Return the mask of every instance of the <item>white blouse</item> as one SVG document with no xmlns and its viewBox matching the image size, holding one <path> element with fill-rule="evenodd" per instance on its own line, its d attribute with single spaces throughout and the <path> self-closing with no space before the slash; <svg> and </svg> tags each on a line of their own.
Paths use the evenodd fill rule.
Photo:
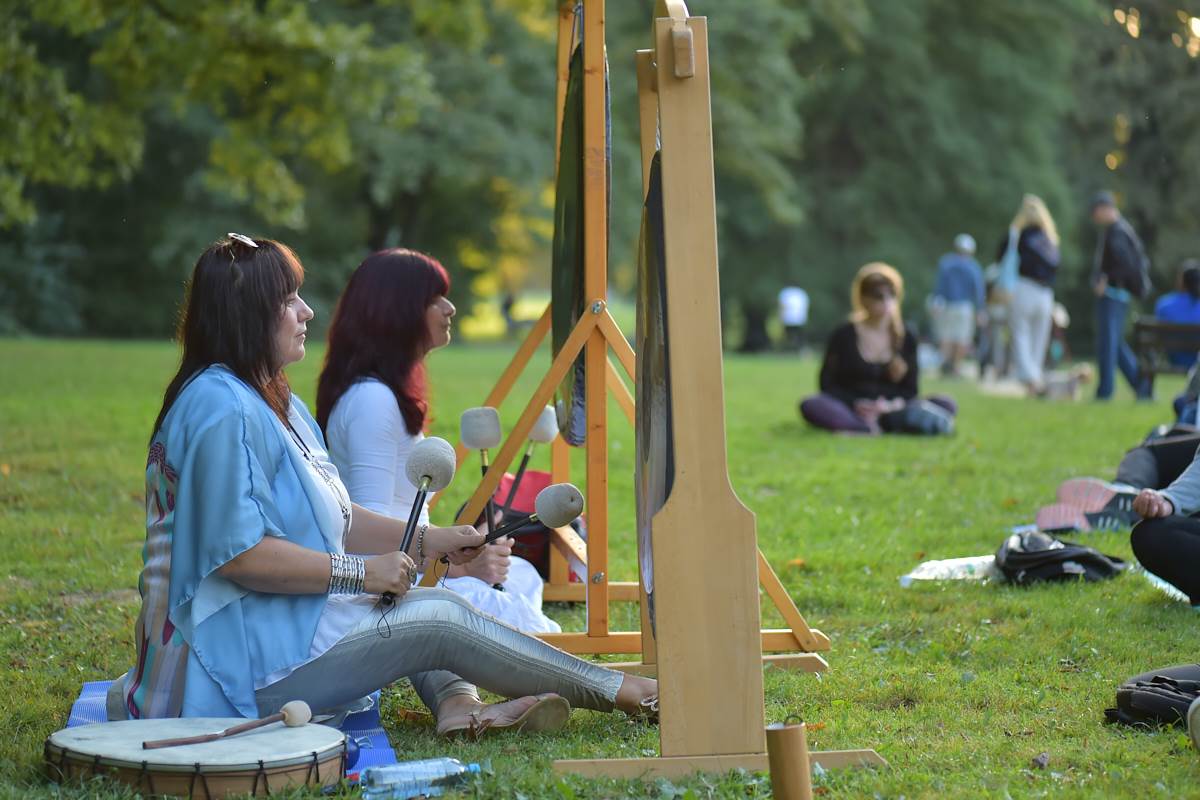
<svg viewBox="0 0 1200 800">
<path fill-rule="evenodd" d="M 355 503 L 376 512 L 407 521 L 417 489 L 405 477 L 405 466 L 413 447 L 424 438 L 423 433 L 409 434 L 395 397 L 390 389 L 377 379 L 369 378 L 357 382 L 347 389 L 331 411 L 326 426 L 326 438 L 331 459 L 337 465 Z M 427 506 L 422 506 L 419 521 L 427 524 L 429 519 Z"/>
<path fill-rule="evenodd" d="M 379 513 L 405 520 L 410 516 L 417 489 L 407 480 L 405 466 L 413 447 L 424 438 L 423 433 L 409 434 L 391 389 L 377 379 L 369 378 L 353 384 L 334 405 L 326 425 L 326 438 L 331 458 L 336 465 L 354 502 Z M 559 632 L 560 626 L 542 612 L 542 579 L 531 563 L 515 556 L 510 559 L 509 572 L 502 591 L 497 591 L 487 584 L 471 576 L 442 579 L 441 585 L 461 595 L 477 608 L 520 630 L 531 632 Z M 419 522 L 428 523 L 428 509 L 426 505 L 420 511 Z"/>
</svg>

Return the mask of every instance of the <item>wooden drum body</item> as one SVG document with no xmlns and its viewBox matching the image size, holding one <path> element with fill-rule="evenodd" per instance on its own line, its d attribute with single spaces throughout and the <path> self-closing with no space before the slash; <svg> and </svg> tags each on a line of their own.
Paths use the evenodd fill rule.
<svg viewBox="0 0 1200 800">
<path fill-rule="evenodd" d="M 129 720 L 80 726 L 58 731 L 47 738 L 43 750 L 51 780 L 64 781 L 102 775 L 125 783 L 148 795 L 175 795 L 207 799 L 240 794 L 265 795 L 296 786 L 334 786 L 345 776 L 346 736 L 335 728 L 312 724 L 289 728 L 278 722 L 240 735 L 204 743 L 149 750 L 141 749 L 143 741 L 217 732 L 246 720 L 238 718 L 192 718 L 176 719 Z"/>
</svg>

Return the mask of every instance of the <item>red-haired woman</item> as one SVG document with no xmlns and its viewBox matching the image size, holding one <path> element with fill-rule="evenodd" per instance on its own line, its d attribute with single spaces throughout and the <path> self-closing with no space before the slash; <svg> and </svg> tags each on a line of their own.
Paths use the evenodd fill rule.
<svg viewBox="0 0 1200 800">
<path fill-rule="evenodd" d="M 339 301 L 328 334 L 329 345 L 317 392 L 317 419 L 324 430 L 331 455 L 355 503 L 380 513 L 403 519 L 410 513 L 416 490 L 406 477 L 405 467 L 410 451 L 422 438 L 429 407 L 424 358 L 432 351 L 449 343 L 455 307 L 447 297 L 451 283 L 442 265 L 427 254 L 405 249 L 379 251 L 365 259 L 353 273 Z M 532 632 L 559 632 L 559 625 L 542 613 L 542 579 L 530 563 L 511 554 L 512 539 L 502 539 L 467 564 L 451 566 L 443 586 L 462 595 L 476 607 L 521 630 Z M 420 522 L 428 524 L 428 510 L 422 507 Z M 491 588 L 502 583 L 504 592 Z"/>
<path fill-rule="evenodd" d="M 851 286 L 852 313 L 849 320 L 830 335 L 820 374 L 820 393 L 802 400 L 800 413 L 811 425 L 833 431 L 870 434 L 883 432 L 946 433 L 952 430 L 957 407 L 951 398 L 939 396 L 925 402 L 918 399 L 917 339 L 914 332 L 905 326 L 900 311 L 903 295 L 903 281 L 897 270 L 881 261 L 864 265 L 858 272 Z"/>
</svg>

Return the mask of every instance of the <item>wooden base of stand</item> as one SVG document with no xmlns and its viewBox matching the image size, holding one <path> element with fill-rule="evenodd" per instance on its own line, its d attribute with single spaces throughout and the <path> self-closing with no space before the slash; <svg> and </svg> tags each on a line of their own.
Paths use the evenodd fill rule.
<svg viewBox="0 0 1200 800">
<path fill-rule="evenodd" d="M 585 777 L 632 778 L 663 777 L 680 777 L 699 772 L 721 773 L 740 768 L 756 772 L 765 772 L 769 769 L 767 753 L 751 753 L 707 756 L 616 759 L 560 760 L 552 762 L 555 772 L 575 774 Z M 887 767 L 888 763 L 873 749 L 854 750 L 810 751 L 810 762 L 828 770 L 852 767 Z"/>
</svg>

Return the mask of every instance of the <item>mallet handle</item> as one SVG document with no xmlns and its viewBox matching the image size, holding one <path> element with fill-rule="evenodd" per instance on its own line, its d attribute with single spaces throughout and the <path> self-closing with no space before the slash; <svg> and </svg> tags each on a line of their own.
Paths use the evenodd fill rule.
<svg viewBox="0 0 1200 800">
<path fill-rule="evenodd" d="M 266 717 L 232 726 L 220 732 L 179 738 L 145 741 L 141 744 L 145 750 L 208 742 L 235 735 L 276 722 L 284 720 L 284 712 L 277 712 Z"/>
<path fill-rule="evenodd" d="M 429 477 L 423 477 L 415 495 L 413 505 L 406 524 L 400 548 L 401 552 L 407 553 L 412 543 L 418 523 L 420 513 L 423 507 L 431 480 Z M 385 592 L 381 597 L 380 603 L 385 607 L 391 607 L 395 602 L 395 595 L 391 592 Z"/>
<path fill-rule="evenodd" d="M 494 521 L 494 505 L 491 497 L 489 497 L 484 510 L 487 534 L 484 542 L 492 542 L 496 537 L 494 531 L 495 524 Z M 485 478 L 489 467 L 488 453 L 486 449 L 481 451 L 481 476 Z M 501 583 L 494 583 L 492 589 L 499 591 L 506 591 Z"/>
<path fill-rule="evenodd" d="M 533 513 L 514 520 L 509 523 L 502 526 L 489 533 L 485 539 L 485 543 L 489 543 L 519 529 L 528 523 L 539 521 L 537 514 Z"/>
<path fill-rule="evenodd" d="M 534 445 L 534 442 L 531 441 L 523 456 L 518 469 L 515 475 L 508 494 L 501 508 L 502 517 L 508 515 L 515 498 L 518 488 L 530 461 Z"/>
</svg>

